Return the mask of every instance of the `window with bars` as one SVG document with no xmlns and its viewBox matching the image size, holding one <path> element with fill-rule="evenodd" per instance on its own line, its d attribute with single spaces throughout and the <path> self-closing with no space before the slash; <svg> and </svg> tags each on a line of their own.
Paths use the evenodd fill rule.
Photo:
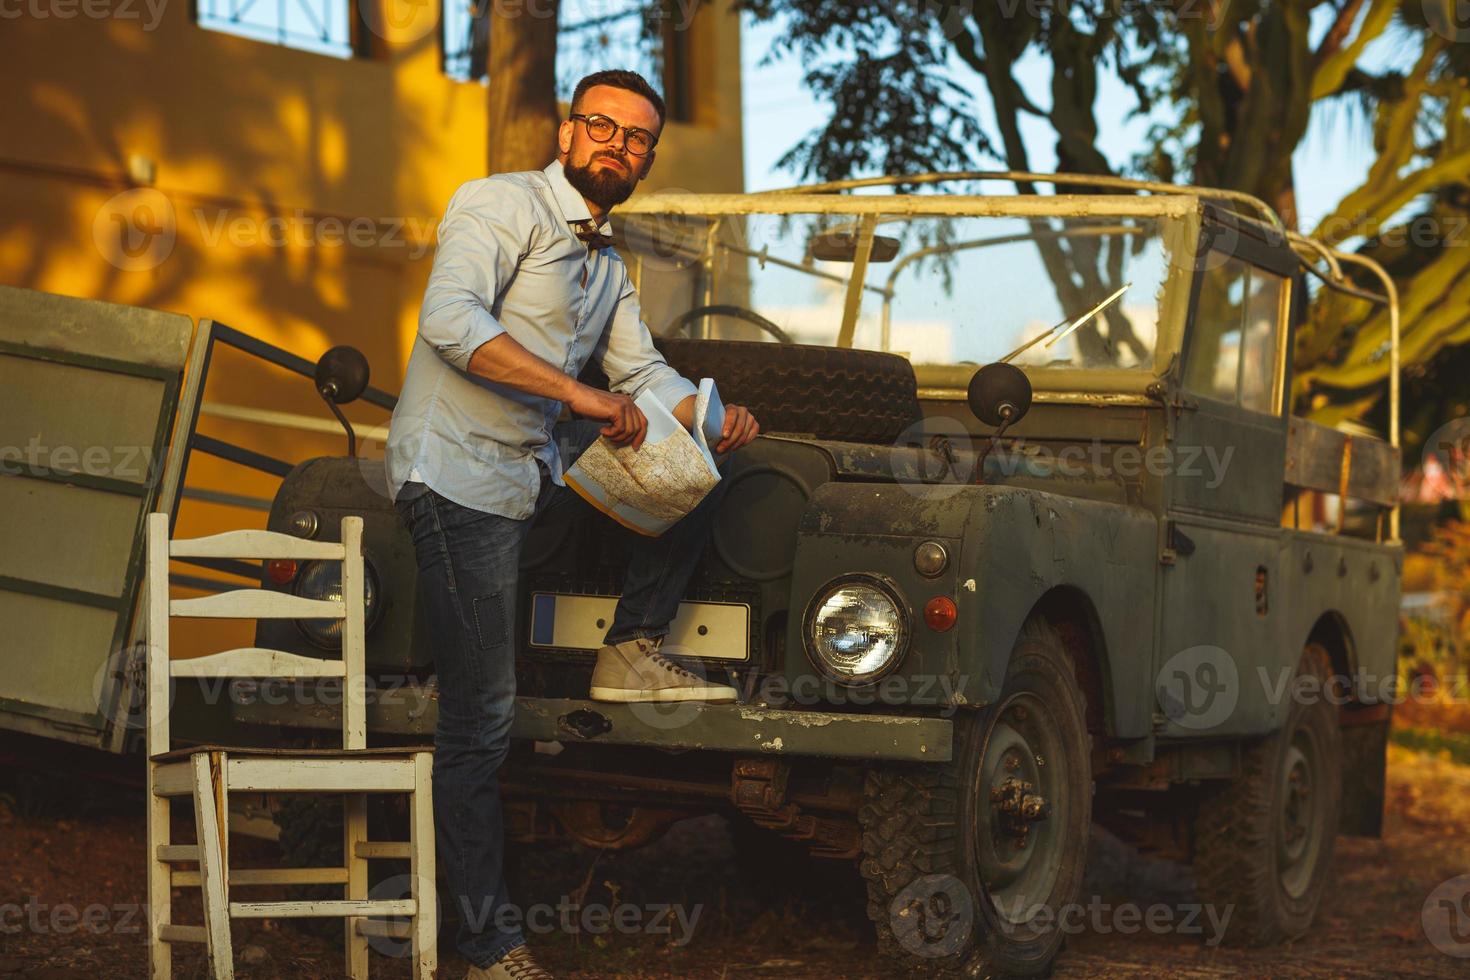
<svg viewBox="0 0 1470 980">
<path fill-rule="evenodd" d="M 351 0 L 195 0 L 196 21 L 200 27 L 284 46 L 348 59 L 353 53 L 350 19 L 352 8 Z"/>
<path fill-rule="evenodd" d="M 678 10 L 656 0 L 560 0 L 557 57 L 557 97 L 568 102 L 578 80 L 590 73 L 610 67 L 635 70 L 663 90 L 670 120 L 687 120 L 686 68 L 687 23 L 678 31 L 668 15 Z M 444 72 L 455 79 L 484 81 L 487 75 L 491 0 L 445 0 L 441 28 Z"/>
</svg>

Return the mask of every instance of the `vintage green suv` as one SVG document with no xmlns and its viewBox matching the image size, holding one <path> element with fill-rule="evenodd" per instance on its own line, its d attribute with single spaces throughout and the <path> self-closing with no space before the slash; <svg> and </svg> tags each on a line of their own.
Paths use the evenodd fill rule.
<svg viewBox="0 0 1470 980">
<path fill-rule="evenodd" d="M 747 195 L 653 194 L 616 215 L 619 243 L 664 356 L 688 378 L 714 377 L 725 400 L 750 406 L 763 435 L 726 462 L 727 497 L 667 647 L 691 666 L 740 689 L 739 704 L 608 705 L 586 697 L 594 652 L 612 615 L 630 533 L 590 509 L 533 528 L 522 556 L 516 745 L 502 773 L 516 841 L 567 837 L 601 848 L 635 848 L 685 817 L 716 811 L 860 868 L 881 946 L 894 955 L 936 968 L 1018 975 L 1045 973 L 1061 946 L 1067 909 L 1079 900 L 1093 822 L 1146 851 L 1191 862 L 1200 902 L 1230 907 L 1228 941 L 1270 944 L 1308 929 L 1328 879 L 1335 835 L 1379 833 L 1401 562 L 1397 533 L 1397 339 L 1391 344 L 1394 426 L 1387 441 L 1346 435 L 1291 416 L 1293 330 L 1312 287 L 1355 290 L 1382 270 L 1284 231 L 1267 208 L 1242 195 L 1086 177 L 1084 193 L 1022 194 L 943 193 L 979 186 L 975 174 L 874 181 Z M 362 452 L 289 466 L 268 513 L 270 529 L 330 538 L 345 515 L 362 515 L 371 574 L 368 661 L 376 680 L 369 724 L 377 742 L 425 741 L 435 729 L 433 653 L 417 613 L 414 549 L 387 496 L 379 440 L 362 437 Z M 264 738 L 299 740 L 338 724 L 331 698 L 237 699 L 235 719 Z M 318 623 L 261 625 L 258 645 L 327 656 L 335 638 Z M 314 373 L 334 406 L 362 392 L 367 376 L 350 352 L 337 350 Z M 266 586 L 318 596 L 341 587 L 331 567 L 264 575 Z M 1369 266 L 1367 279 L 1345 277 L 1346 262 Z M 1380 297 L 1398 328 L 1391 282 Z M 187 396 L 179 431 L 193 432 Z"/>
</svg>

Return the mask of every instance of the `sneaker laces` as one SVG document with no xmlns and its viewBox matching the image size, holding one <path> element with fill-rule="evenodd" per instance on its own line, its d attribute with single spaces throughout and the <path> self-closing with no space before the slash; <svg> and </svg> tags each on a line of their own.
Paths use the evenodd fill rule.
<svg viewBox="0 0 1470 980">
<path fill-rule="evenodd" d="M 684 667 L 668 659 L 661 651 L 656 649 L 646 652 L 646 656 L 656 664 L 678 676 L 686 677 L 697 680 L 701 679 Z"/>
<path fill-rule="evenodd" d="M 554 980 L 551 974 L 539 965 L 532 956 L 527 947 L 521 946 L 507 954 L 498 962 L 514 980 Z"/>
</svg>

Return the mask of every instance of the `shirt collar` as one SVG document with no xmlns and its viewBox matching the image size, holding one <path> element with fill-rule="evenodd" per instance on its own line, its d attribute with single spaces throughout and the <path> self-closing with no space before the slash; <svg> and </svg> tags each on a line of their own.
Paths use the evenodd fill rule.
<svg viewBox="0 0 1470 980">
<path fill-rule="evenodd" d="M 584 199 L 566 178 L 562 163 L 558 160 L 553 160 L 543 171 L 548 178 L 553 195 L 566 221 L 573 225 L 585 221 L 591 221 L 591 215 Z M 597 230 L 603 235 L 612 235 L 610 223 L 605 220 Z"/>
</svg>

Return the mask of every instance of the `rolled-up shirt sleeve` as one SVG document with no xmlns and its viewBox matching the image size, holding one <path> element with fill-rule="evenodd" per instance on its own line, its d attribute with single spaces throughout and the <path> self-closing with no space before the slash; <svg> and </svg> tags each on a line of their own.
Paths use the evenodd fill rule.
<svg viewBox="0 0 1470 980">
<path fill-rule="evenodd" d="M 620 297 L 609 324 L 594 354 L 608 377 L 610 390 L 638 398 L 647 388 L 670 412 L 685 398 L 698 392 L 696 386 L 669 366 L 661 354 L 653 345 L 651 334 L 641 319 L 641 309 L 636 292 L 624 272 L 624 280 Z"/>
<path fill-rule="evenodd" d="M 438 245 L 419 317 L 418 334 L 451 365 L 466 372 L 472 355 L 481 345 L 506 332 L 494 313 L 500 296 L 514 276 L 518 264 L 532 248 L 537 231 L 532 190 L 512 180 L 492 176 L 464 183 L 453 195 L 438 230 Z"/>
</svg>

